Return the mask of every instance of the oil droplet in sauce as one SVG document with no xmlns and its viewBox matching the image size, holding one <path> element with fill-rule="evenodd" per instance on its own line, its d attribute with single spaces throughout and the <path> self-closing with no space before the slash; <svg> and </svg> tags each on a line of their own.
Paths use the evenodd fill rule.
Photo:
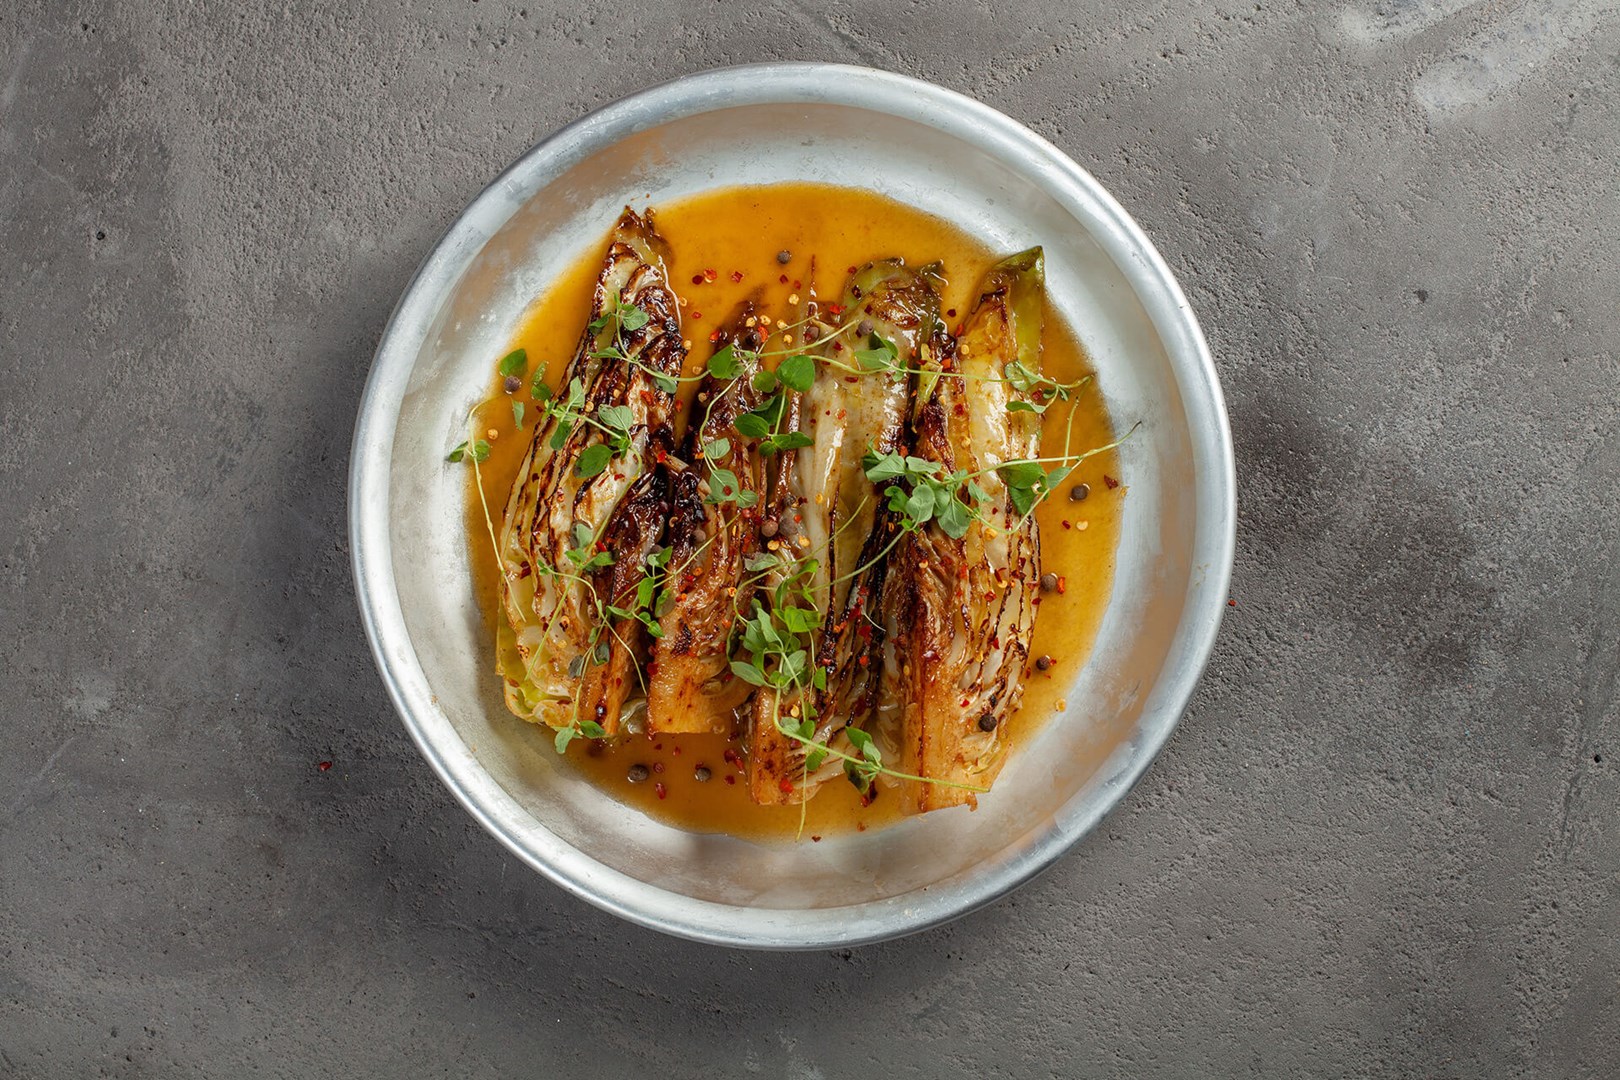
<svg viewBox="0 0 1620 1080">
<path fill-rule="evenodd" d="M 727 188 L 653 208 L 655 226 L 671 246 L 670 281 L 685 302 L 683 332 L 690 345 L 685 374 L 700 372 L 711 352 L 708 335 L 743 299 L 758 296 L 777 317 L 792 318 L 790 297 L 814 287 L 822 298 L 839 296 L 849 269 L 895 255 L 914 265 L 941 260 L 947 279 L 941 307 L 952 330 L 968 315 L 981 274 L 1009 252 L 994 252 L 946 221 L 874 193 L 814 184 Z M 659 819 L 682 828 L 765 839 L 813 838 L 882 826 L 899 817 L 898 793 L 888 790 L 864 807 L 858 790 L 841 780 L 827 781 L 804 809 L 756 806 L 747 795 L 741 739 L 717 735 L 627 736 L 613 742 L 574 741 L 566 757 L 605 792 Z M 1062 589 L 1042 590 L 1021 707 L 1005 729 L 1011 753 L 1044 721 L 1067 707 L 1063 695 L 1091 651 L 1110 594 L 1124 497 L 1116 453 L 1108 450 L 1081 463 L 1035 512 L 1041 535 L 1042 571 L 1062 578 Z M 582 254 L 527 311 L 507 348 L 523 348 L 554 389 L 583 332 L 611 221 L 603 221 L 603 243 Z M 511 402 L 494 370 L 498 355 L 490 357 L 491 395 L 474 416 L 475 429 L 496 429 L 489 458 L 477 470 L 496 529 L 530 439 L 537 411 L 525 386 L 515 397 L 527 404 L 524 431 L 516 431 Z M 468 469 L 467 537 L 491 646 L 489 678 L 495 679 L 493 652 L 499 577 L 473 470 Z M 1058 382 L 1076 381 L 1091 370 L 1079 341 L 1049 307 L 1042 338 L 1042 373 Z M 1101 396 L 1090 383 L 1075 398 L 1069 450 L 1079 452 L 1110 443 L 1116 436 Z M 1069 415 L 1062 405 L 1047 410 L 1043 431 L 1042 456 L 1060 454 Z M 1080 483 L 1090 487 L 1084 500 L 1072 500 L 1069 492 Z M 1035 657 L 1054 660 L 1045 671 L 1034 668 Z M 629 779 L 635 765 L 647 771 L 643 781 Z M 549 728 L 533 735 L 550 743 Z"/>
</svg>

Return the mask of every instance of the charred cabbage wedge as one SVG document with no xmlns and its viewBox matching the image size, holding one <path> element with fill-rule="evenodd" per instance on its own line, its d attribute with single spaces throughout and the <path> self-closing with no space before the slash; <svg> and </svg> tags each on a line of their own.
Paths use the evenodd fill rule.
<svg viewBox="0 0 1620 1080">
<path fill-rule="evenodd" d="M 885 727 L 900 751 L 899 770 L 934 782 L 905 782 L 908 810 L 920 812 L 976 801 L 970 787 L 987 788 L 1003 764 L 1005 726 L 1021 701 L 1023 673 L 1035 620 L 1039 578 L 1039 535 L 1029 505 L 1021 503 L 1000 467 L 1038 457 L 1040 417 L 1036 410 L 1008 408 L 1021 401 L 1015 383 L 1039 376 L 1043 301 L 1042 253 L 1038 247 L 1005 260 L 990 271 L 954 349 L 946 342 L 930 356 L 914 425 L 914 456 L 940 464 L 945 472 L 965 470 L 983 490 L 978 510 L 959 539 L 952 537 L 935 521 L 907 534 L 891 557 L 886 600 Z M 1015 363 L 1021 379 L 1009 380 L 1005 373 Z"/>
<path fill-rule="evenodd" d="M 756 587 L 745 563 L 761 549 L 761 494 L 766 490 L 766 465 L 758 443 L 737 429 L 737 418 L 760 408 L 766 396 L 753 380 L 760 368 L 754 304 L 748 303 L 721 329 L 710 371 L 698 385 L 679 467 L 671 478 L 672 502 L 668 533 L 670 609 L 659 613 L 662 636 L 654 643 L 649 669 L 647 730 L 660 733 L 729 732 L 734 712 L 746 703 L 753 687 L 730 674 L 730 640 L 737 611 L 747 611 Z"/>
<path fill-rule="evenodd" d="M 593 297 L 591 320 L 554 393 L 540 393 L 543 412 L 506 507 L 497 542 L 504 622 L 499 631 L 499 661 L 507 705 L 515 715 L 573 734 L 614 734 L 629 701 L 640 698 L 638 656 L 644 637 L 642 622 L 632 614 L 636 593 L 661 533 L 669 503 L 665 470 L 656 464 L 672 447 L 672 390 L 684 359 L 678 302 L 667 278 L 662 243 L 651 222 L 627 209 L 614 229 Z"/>
<path fill-rule="evenodd" d="M 884 260 L 863 266 L 849 280 L 840 306 L 842 327 L 819 323 L 814 381 L 789 404 L 791 420 L 810 444 L 781 455 L 768 513 L 779 526 L 776 548 L 784 563 L 768 578 L 770 604 L 778 618 L 809 611 L 814 620 L 803 649 L 780 659 L 775 672 L 794 664 L 803 674 L 786 686 L 762 685 L 754 695 L 749 737 L 748 782 L 755 802 L 781 805 L 807 799 L 821 783 L 843 771 L 846 762 L 809 744 L 818 743 L 858 759 L 866 720 L 875 705 L 882 663 L 883 626 L 877 604 L 883 590 L 884 554 L 894 535 L 894 523 L 864 471 L 861 458 L 872 448 L 884 453 L 903 445 L 914 370 L 921 348 L 939 322 L 937 267 L 909 268 L 898 260 Z M 866 338 L 844 331 L 851 323 L 865 324 Z"/>
</svg>

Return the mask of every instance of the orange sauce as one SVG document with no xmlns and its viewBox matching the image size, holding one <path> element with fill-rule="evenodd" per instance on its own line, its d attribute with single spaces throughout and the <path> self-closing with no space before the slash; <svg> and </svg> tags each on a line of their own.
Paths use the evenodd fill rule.
<svg viewBox="0 0 1620 1080">
<path fill-rule="evenodd" d="M 944 220 L 872 193 L 811 183 L 722 189 L 655 208 L 655 226 L 672 248 L 671 283 L 686 302 L 683 330 L 690 344 L 685 374 L 700 372 L 710 354 L 709 335 L 743 299 L 760 294 L 773 317 L 792 319 L 789 297 L 812 286 L 825 299 L 837 298 L 850 268 L 896 254 L 912 264 L 943 261 L 947 282 L 941 306 L 952 329 L 969 313 L 980 276 L 1001 257 Z M 1088 458 L 1037 511 L 1043 570 L 1059 576 L 1062 590 L 1042 594 L 1031 657 L 1052 656 L 1050 670 L 1028 669 L 1022 706 L 1006 728 L 1012 752 L 1036 727 L 1067 706 L 1061 695 L 1090 653 L 1111 589 L 1125 487 L 1121 485 L 1115 451 Z M 612 796 L 680 828 L 758 838 L 794 838 L 801 830 L 800 807 L 758 807 L 747 797 L 739 743 L 714 735 L 625 736 L 613 742 L 575 741 L 567 757 Z M 525 348 L 531 365 L 542 364 L 554 389 L 581 336 L 604 249 L 591 249 L 537 298 L 516 328 L 509 349 Z M 490 457 L 477 470 L 496 530 L 529 440 L 535 411 L 526 386 L 515 398 L 528 406 L 523 432 L 516 431 L 511 404 L 497 377 L 476 416 L 476 430 L 495 429 Z M 854 786 L 830 780 L 803 810 L 802 835 L 809 838 L 883 825 L 897 817 L 899 799 L 890 794 L 863 808 Z M 489 627 L 491 680 L 499 578 L 473 471 L 469 468 L 468 535 L 479 598 Z M 1091 370 L 1076 336 L 1049 310 L 1043 334 L 1042 373 L 1061 382 L 1076 380 Z M 1075 398 L 1069 449 L 1078 453 L 1114 441 L 1114 428 L 1095 386 L 1087 386 Z M 1047 410 L 1041 455 L 1061 454 L 1070 411 L 1060 404 Z M 626 774 L 637 763 L 653 771 L 645 782 L 631 783 Z M 1070 501 L 1069 491 L 1081 482 L 1091 489 L 1083 501 Z M 714 271 L 714 281 L 692 284 L 706 270 Z M 694 778 L 699 765 L 710 771 L 706 783 Z M 534 738 L 550 740 L 550 730 L 536 730 Z M 791 252 L 789 263 L 778 263 L 780 251 Z"/>
</svg>

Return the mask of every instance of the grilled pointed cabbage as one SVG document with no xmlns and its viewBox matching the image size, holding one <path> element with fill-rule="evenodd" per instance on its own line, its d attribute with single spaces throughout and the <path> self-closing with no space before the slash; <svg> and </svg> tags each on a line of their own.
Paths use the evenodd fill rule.
<svg viewBox="0 0 1620 1080">
<path fill-rule="evenodd" d="M 661 733 L 728 732 L 734 712 L 746 703 L 753 687 L 730 674 L 730 636 L 737 611 L 747 612 L 754 592 L 753 576 L 746 573 L 745 562 L 760 550 L 761 493 L 766 491 L 766 465 L 757 441 L 745 437 L 735 426 L 737 417 L 758 408 L 765 396 L 752 382 L 759 369 L 759 333 L 746 324 L 754 317 L 755 306 L 749 302 L 722 329 L 717 348 L 733 358 L 737 375 L 723 379 L 711 373 L 699 384 L 680 458 L 683 466 L 672 475 L 668 575 L 673 604 L 660 618 L 662 636 L 654 643 L 649 666 L 648 730 Z"/>
<path fill-rule="evenodd" d="M 672 448 L 672 395 L 659 387 L 679 374 L 684 358 L 678 303 L 666 276 L 662 242 L 651 222 L 627 209 L 614 229 L 592 301 L 592 319 L 540 421 L 508 501 L 497 543 L 505 624 L 499 629 L 499 662 L 508 708 L 520 717 L 561 729 L 592 720 L 612 735 L 628 698 L 639 694 L 636 666 L 643 638 L 639 621 L 607 615 L 607 606 L 627 609 L 661 532 L 668 507 L 667 478 L 656 462 Z"/>
<path fill-rule="evenodd" d="M 1039 535 L 1033 516 L 1020 513 L 996 467 L 1004 463 L 1038 457 L 1040 418 L 1036 412 L 1007 409 L 1020 396 L 1003 374 L 1015 360 L 1031 375 L 1039 375 L 1044 278 L 1039 247 L 1005 260 L 990 271 L 953 352 L 946 346 L 934 358 L 939 374 L 923 373 L 921 382 L 932 385 L 916 416 L 914 455 L 941 463 L 947 471 L 968 470 L 988 497 L 962 539 L 952 539 L 934 522 L 907 536 L 893 553 L 885 606 L 890 630 L 885 687 L 898 697 L 899 724 L 900 770 L 938 783 L 907 783 L 907 809 L 920 812 L 976 801 L 973 792 L 949 784 L 988 787 L 1004 762 L 1004 728 L 1021 700 L 1023 672 L 1035 619 L 1039 577 Z"/>
<path fill-rule="evenodd" d="M 843 769 L 837 758 L 807 769 L 807 745 L 780 730 L 784 724 L 814 721 L 814 740 L 850 754 L 847 726 L 861 727 L 876 701 L 884 629 L 876 604 L 883 590 L 884 554 L 895 527 L 861 461 L 867 451 L 889 452 L 902 444 L 918 351 L 937 325 L 939 304 L 935 267 L 912 269 L 895 259 L 869 263 L 850 278 L 839 308 L 842 325 L 866 329 L 868 337 L 821 323 L 819 355 L 832 362 L 818 364 L 813 384 L 793 402 L 796 426 L 812 443 L 782 456 L 768 511 L 779 524 L 779 550 L 796 558 L 799 569 L 811 563 L 807 590 L 821 621 L 810 663 L 825 674 L 825 689 L 781 693 L 764 686 L 754 695 L 748 763 L 749 790 L 756 803 L 781 804 L 807 799 L 821 783 Z M 886 373 L 855 375 L 865 362 L 894 368 Z M 860 361 L 854 353 L 883 354 Z"/>
</svg>

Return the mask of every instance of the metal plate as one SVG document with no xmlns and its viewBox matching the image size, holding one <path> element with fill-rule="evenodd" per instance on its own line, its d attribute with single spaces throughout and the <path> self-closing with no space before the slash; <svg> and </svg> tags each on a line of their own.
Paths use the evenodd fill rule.
<svg viewBox="0 0 1620 1080">
<path fill-rule="evenodd" d="M 470 812 L 519 857 L 573 893 L 637 923 L 694 939 L 753 948 L 815 948 L 873 941 L 932 926 L 988 902 L 1028 879 L 1089 831 L 1135 782 L 1171 732 L 1206 662 L 1225 603 L 1234 545 L 1234 474 L 1229 430 L 1213 367 L 1195 318 L 1162 259 L 1116 201 L 1056 148 L 1004 115 L 951 91 L 891 74 L 833 64 L 736 67 L 693 76 L 626 98 L 567 127 L 527 154 L 469 205 L 417 272 L 386 329 L 365 392 L 353 441 L 350 499 L 352 555 L 362 615 L 382 676 L 405 723 L 430 764 Z M 952 220 L 997 250 L 1045 245 L 1050 300 L 1085 342 L 1115 424 L 1143 423 L 1120 452 L 1128 490 L 1115 585 L 1093 655 L 1067 694 L 1071 708 L 1018 750 L 977 812 L 956 809 L 812 845 L 765 844 L 674 829 L 610 799 L 556 760 L 547 738 L 503 709 L 463 546 L 464 475 L 441 464 L 445 449 L 460 440 L 468 408 L 488 391 L 489 367 L 535 295 L 601 237 L 625 202 L 662 202 L 722 185 L 807 180 L 870 188 Z"/>
</svg>

